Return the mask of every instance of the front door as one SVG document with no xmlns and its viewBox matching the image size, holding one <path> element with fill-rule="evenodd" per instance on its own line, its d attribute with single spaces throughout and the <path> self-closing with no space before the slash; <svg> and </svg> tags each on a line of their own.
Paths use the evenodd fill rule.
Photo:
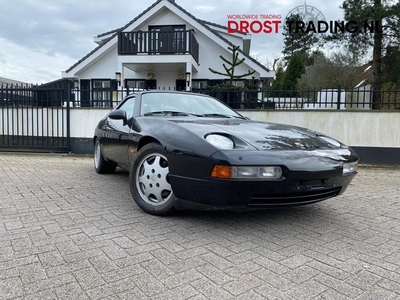
<svg viewBox="0 0 400 300">
<path fill-rule="evenodd" d="M 176 90 L 179 91 L 185 91 L 186 89 L 186 80 L 184 79 L 177 79 L 176 82 Z"/>
<path fill-rule="evenodd" d="M 186 36 L 184 32 L 186 26 L 182 25 L 178 25 L 174 26 L 168 25 L 164 25 L 162 26 L 150 26 L 149 29 L 150 33 L 149 46 L 150 53 L 159 54 L 184 53 L 185 39 Z"/>
</svg>

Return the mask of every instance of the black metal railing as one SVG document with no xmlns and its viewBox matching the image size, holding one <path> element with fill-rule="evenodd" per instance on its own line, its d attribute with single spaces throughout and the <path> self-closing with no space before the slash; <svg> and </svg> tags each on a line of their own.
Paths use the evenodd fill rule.
<svg viewBox="0 0 400 300">
<path fill-rule="evenodd" d="M 348 109 L 393 110 L 400 111 L 400 88 L 390 87 L 375 91 L 370 87 L 365 87 L 354 89 L 320 89 L 296 90 L 284 89 L 280 90 L 262 89 L 246 89 L 238 87 L 234 89 L 218 89 L 211 87 L 201 89 L 192 88 L 191 92 L 210 95 L 220 100 L 235 109 L 328 109 L 341 110 Z M 93 88 L 89 89 L 69 88 L 46 88 L 38 86 L 0 86 L 0 107 L 10 108 L 15 107 L 56 107 L 111 108 L 118 104 L 129 94 L 136 90 L 131 88 Z M 175 91 L 175 87 L 154 86 L 150 89 L 169 90 Z M 373 96 L 379 92 L 379 103 Z M 68 105 L 66 99 L 70 99 Z"/>
<path fill-rule="evenodd" d="M 234 109 L 322 109 L 345 110 L 361 109 L 382 110 L 396 110 L 400 112 L 400 89 L 395 87 L 391 87 L 378 90 L 374 90 L 370 87 L 362 87 L 355 89 L 342 89 L 339 87 L 336 89 L 320 89 L 298 90 L 283 89 L 281 90 L 259 89 L 251 89 L 253 90 L 239 88 L 233 89 L 215 89 L 212 87 L 205 89 L 194 89 L 191 91 L 210 95 L 222 101 Z M 375 98 L 378 93 L 379 99 Z"/>
<path fill-rule="evenodd" d="M 29 151 L 45 151 L 50 150 L 54 152 L 64 152 L 69 150 L 70 140 L 70 125 L 69 104 L 71 100 L 70 95 L 67 88 L 46 87 L 34 85 L 0 85 L 0 149 L 4 150 L 15 151 L 22 149 L 29 149 Z"/>
<path fill-rule="evenodd" d="M 118 36 L 118 55 L 125 55 L 150 54 L 152 55 L 161 54 L 191 54 L 198 63 L 199 55 L 199 45 L 194 35 L 194 30 L 186 30 L 184 31 L 144 31 L 124 32 L 120 32 Z"/>
</svg>

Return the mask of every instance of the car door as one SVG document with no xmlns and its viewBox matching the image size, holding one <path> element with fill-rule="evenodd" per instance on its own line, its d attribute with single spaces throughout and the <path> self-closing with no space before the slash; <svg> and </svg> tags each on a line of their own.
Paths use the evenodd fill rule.
<svg viewBox="0 0 400 300">
<path fill-rule="evenodd" d="M 128 151 L 128 140 L 130 128 L 132 126 L 133 118 L 133 113 L 136 99 L 135 95 L 128 98 L 115 109 L 125 111 L 126 115 L 126 119 L 122 120 L 123 119 L 118 120 L 109 118 L 108 117 L 104 126 L 103 150 L 107 158 L 117 163 L 121 167 L 127 169 L 129 168 Z"/>
</svg>

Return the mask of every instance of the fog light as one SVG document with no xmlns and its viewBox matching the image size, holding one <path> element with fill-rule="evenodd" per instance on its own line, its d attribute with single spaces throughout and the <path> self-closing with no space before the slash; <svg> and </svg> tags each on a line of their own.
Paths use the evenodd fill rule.
<svg viewBox="0 0 400 300">
<path fill-rule="evenodd" d="M 358 166 L 358 161 L 354 162 L 348 163 L 344 163 L 343 166 L 343 175 L 344 175 L 357 172 Z"/>
</svg>

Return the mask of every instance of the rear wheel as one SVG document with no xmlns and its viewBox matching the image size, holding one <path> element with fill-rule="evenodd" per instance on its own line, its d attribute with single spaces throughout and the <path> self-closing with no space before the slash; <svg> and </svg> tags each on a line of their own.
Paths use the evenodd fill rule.
<svg viewBox="0 0 400 300">
<path fill-rule="evenodd" d="M 102 174 L 107 174 L 115 172 L 116 168 L 116 164 L 105 160 L 102 153 L 100 141 L 96 138 L 94 149 L 94 166 L 97 173 Z"/>
<path fill-rule="evenodd" d="M 165 215 L 174 211 L 174 204 L 175 198 L 168 177 L 169 172 L 168 161 L 165 155 L 166 153 L 161 145 L 154 143 L 150 143 L 142 148 L 137 154 L 137 156 L 130 170 L 130 187 L 132 196 L 139 207 L 147 213 L 155 215 Z"/>
</svg>

